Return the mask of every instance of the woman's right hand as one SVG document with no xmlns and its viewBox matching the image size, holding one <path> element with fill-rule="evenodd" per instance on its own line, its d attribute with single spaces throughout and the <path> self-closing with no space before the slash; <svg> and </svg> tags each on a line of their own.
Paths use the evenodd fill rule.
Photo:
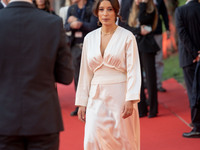
<svg viewBox="0 0 200 150">
<path fill-rule="evenodd" d="M 78 20 L 75 16 L 70 16 L 67 21 L 69 22 L 67 23 L 71 23 Z"/>
<path fill-rule="evenodd" d="M 145 29 L 145 25 L 142 25 L 141 28 L 141 35 L 146 35 L 150 33 L 150 31 L 148 31 Z"/>
<path fill-rule="evenodd" d="M 83 122 L 85 122 L 85 118 L 86 108 L 85 106 L 79 106 L 78 113 L 78 119 L 82 121 Z"/>
</svg>

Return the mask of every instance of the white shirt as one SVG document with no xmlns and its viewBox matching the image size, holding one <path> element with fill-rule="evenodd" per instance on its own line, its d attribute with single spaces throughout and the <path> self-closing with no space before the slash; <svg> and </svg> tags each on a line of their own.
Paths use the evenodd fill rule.
<svg viewBox="0 0 200 150">
<path fill-rule="evenodd" d="M 5 6 L 6 8 L 6 5 L 2 0 L 1 2 L 4 8 Z"/>
<path fill-rule="evenodd" d="M 191 1 L 193 0 L 187 0 L 185 4 L 187 4 Z"/>
</svg>

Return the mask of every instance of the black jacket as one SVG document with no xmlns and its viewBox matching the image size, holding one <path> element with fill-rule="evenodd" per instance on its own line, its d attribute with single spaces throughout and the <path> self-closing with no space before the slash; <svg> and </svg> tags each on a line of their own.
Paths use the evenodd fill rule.
<svg viewBox="0 0 200 150">
<path fill-rule="evenodd" d="M 162 22 L 161 17 L 162 15 L 162 19 L 163 19 L 166 30 L 169 30 L 169 20 L 167 11 L 164 0 L 157 0 L 157 2 L 156 6 L 158 11 L 158 16 L 159 14 L 158 18 L 158 22 L 156 30 L 155 29 L 154 34 L 162 34 Z"/>
<path fill-rule="evenodd" d="M 121 4 L 120 15 L 122 18 L 122 20 L 119 20 L 119 25 L 127 29 L 133 33 L 135 35 L 140 34 L 140 29 L 141 31 L 140 27 L 136 28 L 130 27 L 128 24 L 129 13 L 131 12 L 133 0 L 122 0 Z"/>
<path fill-rule="evenodd" d="M 27 2 L 21 2 L 12 2 L 5 8 L 0 11 L 0 57 L 0 71 L 1 69 L 0 78 L 0 135 L 40 135 L 44 134 L 57 133 L 63 129 L 63 125 L 57 91 L 55 86 L 55 82 L 59 82 L 65 84 L 70 84 L 73 79 L 73 74 L 71 56 L 69 49 L 66 48 L 65 39 L 65 33 L 63 29 L 62 19 L 58 17 L 37 9 L 31 4 Z"/>
<path fill-rule="evenodd" d="M 80 20 L 83 24 L 81 28 L 79 29 L 78 30 L 70 28 L 70 24 L 67 21 L 70 16 L 74 16 L 78 18 L 79 18 L 78 15 L 78 9 L 79 9 L 77 4 L 75 4 L 69 7 L 66 20 L 64 27 L 67 32 L 70 31 L 72 31 L 72 36 L 74 36 L 74 33 L 77 31 L 83 32 L 82 33 L 83 35 L 81 39 L 77 40 L 78 41 L 80 42 L 78 43 L 83 43 L 83 40 L 86 34 L 93 30 L 97 28 L 97 21 L 98 21 L 97 17 L 94 16 L 92 10 L 93 2 L 89 1 L 85 4 L 87 5 L 83 8 L 83 13 Z M 76 39 L 75 38 L 72 42 L 72 46 L 74 44 L 76 43 L 74 43 Z"/>
<path fill-rule="evenodd" d="M 198 3 L 198 0 L 194 0 L 182 6 L 177 8 L 175 12 L 175 16 L 176 26 L 179 37 L 178 50 L 179 48 L 179 56 L 180 66 L 183 67 L 191 65 L 193 63 L 193 59 L 194 59 L 198 56 L 197 51 L 200 50 L 200 26 L 200 3 Z"/>
<path fill-rule="evenodd" d="M 0 2 L 0 9 L 4 8 L 3 4 Z"/>
<path fill-rule="evenodd" d="M 140 34 L 141 31 L 140 27 L 134 28 L 136 27 L 130 27 L 128 24 L 128 20 L 130 11 L 131 11 L 132 7 L 133 0 L 124 0 L 126 1 L 122 1 L 122 5 L 121 10 L 120 12 L 122 17 L 122 21 L 119 22 L 119 25 L 127 29 L 133 33 L 136 37 L 139 51 L 144 52 L 150 53 L 154 53 L 158 51 L 160 49 L 155 40 L 152 32 L 144 36 Z M 154 19 L 155 15 L 155 11 L 154 11 L 151 13 L 146 13 L 146 3 L 140 3 L 139 8 L 139 13 L 138 17 L 140 24 L 141 25 L 145 25 L 152 26 Z M 129 11 L 127 11 L 128 9 Z"/>
<path fill-rule="evenodd" d="M 142 36 L 144 35 L 138 34 L 136 37 L 138 44 L 139 51 L 143 52 L 152 53 L 156 53 L 159 49 L 160 51 L 160 49 L 156 42 L 154 38 L 153 32 L 150 32 L 149 34 Z M 146 12 L 147 4 L 145 3 L 140 3 L 139 8 L 139 14 L 138 19 L 140 23 L 140 25 L 145 25 L 150 26 L 152 27 L 156 13 L 155 9 L 153 12 L 149 13 Z"/>
</svg>

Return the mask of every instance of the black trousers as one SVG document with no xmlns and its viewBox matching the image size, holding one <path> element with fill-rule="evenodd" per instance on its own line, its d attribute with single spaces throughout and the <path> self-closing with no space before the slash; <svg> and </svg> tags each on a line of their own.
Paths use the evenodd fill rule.
<svg viewBox="0 0 200 150">
<path fill-rule="evenodd" d="M 40 135 L 30 136 L 8 136 L 0 135 L 0 150 L 58 150 L 59 148 L 59 133 L 55 133 L 57 134 Z"/>
<path fill-rule="evenodd" d="M 157 115 L 158 111 L 158 107 L 157 92 L 156 74 L 155 63 L 155 57 L 156 53 L 150 53 L 140 52 L 140 57 L 141 69 L 141 73 L 144 70 L 146 77 L 146 81 L 148 93 L 148 99 L 150 108 L 149 113 L 149 115 Z M 144 88 L 144 78 L 142 73 L 142 78 L 141 94 L 140 96 L 141 100 L 139 104 L 138 103 L 139 113 L 141 114 L 145 114 L 147 113 L 147 109 L 146 98 Z"/>
<path fill-rule="evenodd" d="M 199 61 L 196 66 L 194 77 L 193 84 L 192 94 L 191 109 L 192 118 L 192 122 L 194 126 L 193 130 L 199 132 L 200 132 L 200 61 Z"/>
<path fill-rule="evenodd" d="M 82 48 L 80 46 L 74 45 L 71 47 L 72 59 L 73 59 L 74 73 L 74 77 L 75 91 L 77 88 L 78 83 L 80 68 L 81 60 Z"/>
<path fill-rule="evenodd" d="M 194 63 L 188 66 L 184 67 L 183 66 L 183 70 L 184 78 L 185 82 L 188 96 L 190 104 L 191 107 L 193 103 L 192 97 L 193 95 L 192 91 L 193 85 L 194 76 L 196 67 L 196 63 Z"/>
<path fill-rule="evenodd" d="M 192 117 L 192 122 L 194 126 L 193 130 L 197 132 L 200 132 L 200 106 L 196 107 L 192 107 L 191 109 Z"/>
<path fill-rule="evenodd" d="M 188 96 L 190 104 L 191 112 L 191 120 L 193 120 L 196 112 L 199 112 L 195 110 L 195 107 L 193 107 L 194 102 L 193 99 L 193 95 L 192 91 L 193 85 L 194 76 L 196 67 L 196 63 L 194 63 L 188 66 L 184 67 L 183 66 L 183 70 L 184 78 L 185 82 Z M 193 121 L 192 122 L 193 124 Z"/>
</svg>

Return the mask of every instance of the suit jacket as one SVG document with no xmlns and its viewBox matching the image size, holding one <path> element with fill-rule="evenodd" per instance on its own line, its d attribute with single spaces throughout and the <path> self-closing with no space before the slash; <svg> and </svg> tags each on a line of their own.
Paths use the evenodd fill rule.
<svg viewBox="0 0 200 150">
<path fill-rule="evenodd" d="M 0 2 L 0 9 L 4 8 L 3 4 Z"/>
<path fill-rule="evenodd" d="M 0 52 L 0 71 L 1 69 L 0 78 L 0 135 L 38 135 L 53 133 L 57 133 L 63 129 L 63 125 L 57 91 L 55 86 L 55 82 L 66 84 L 70 84 L 73 78 L 73 74 L 71 56 L 69 49 L 66 48 L 65 39 L 65 34 L 63 28 L 62 19 L 56 16 L 35 8 L 32 4 L 25 2 L 12 2 L 5 8 L 0 11 L 0 43 L 1 47 Z"/>
<path fill-rule="evenodd" d="M 200 3 L 198 3 L 198 0 L 194 0 L 182 6 L 177 8 L 175 12 L 175 18 L 177 30 L 179 37 L 179 57 L 180 65 L 181 67 L 185 67 L 190 65 L 193 63 L 193 59 L 195 59 L 198 54 L 197 53 L 198 50 L 200 50 L 200 26 L 199 28 L 200 22 Z"/>
<path fill-rule="evenodd" d="M 157 2 L 156 6 L 158 11 L 159 16 L 158 17 L 158 24 L 156 30 L 153 32 L 156 34 L 162 34 L 162 22 L 161 17 L 162 15 L 162 19 L 163 19 L 166 30 L 169 30 L 169 20 L 166 5 L 165 7 L 165 3 L 164 0 L 156 0 Z"/>
</svg>

